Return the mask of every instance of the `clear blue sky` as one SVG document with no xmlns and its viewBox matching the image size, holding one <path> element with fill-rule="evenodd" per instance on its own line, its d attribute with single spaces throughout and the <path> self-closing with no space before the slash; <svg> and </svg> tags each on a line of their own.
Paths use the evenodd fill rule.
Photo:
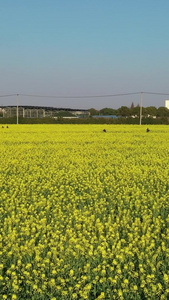
<svg viewBox="0 0 169 300">
<path fill-rule="evenodd" d="M 143 91 L 169 93 L 169 0 L 58 0 L 0 0 L 0 95 L 14 93 L 67 96 L 114 94 Z M 86 108 L 92 107 L 99 109 L 106 107 L 118 108 L 122 105 L 130 106 L 132 101 L 137 105 L 140 100 L 140 95 L 122 97 L 77 99 L 57 99 L 20 97 L 21 104 L 28 105 L 49 105 L 57 107 Z M 169 96 L 161 96 L 143 95 L 143 106 L 164 106 L 164 102 Z M 16 104 L 16 97 L 10 98 L 0 98 L 0 105 Z"/>
</svg>

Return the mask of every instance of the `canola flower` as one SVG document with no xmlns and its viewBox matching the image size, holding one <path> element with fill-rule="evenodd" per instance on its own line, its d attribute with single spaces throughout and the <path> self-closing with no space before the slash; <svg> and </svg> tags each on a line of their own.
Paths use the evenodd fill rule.
<svg viewBox="0 0 169 300">
<path fill-rule="evenodd" d="M 106 125 L 107 132 L 103 134 L 103 125 L 10 125 L 8 129 L 0 129 L 0 143 L 1 147 L 0 166 L 0 299 L 40 299 L 44 300 L 69 299 L 169 299 L 169 191 L 168 184 L 169 168 L 169 131 L 168 126 L 158 125 L 152 125 L 147 135 L 145 126 L 121 125 Z"/>
</svg>

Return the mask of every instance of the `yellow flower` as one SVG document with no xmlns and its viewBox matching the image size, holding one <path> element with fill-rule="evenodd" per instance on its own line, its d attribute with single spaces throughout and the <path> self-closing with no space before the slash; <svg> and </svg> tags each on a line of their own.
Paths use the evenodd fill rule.
<svg viewBox="0 0 169 300">
<path fill-rule="evenodd" d="M 102 292 L 101 293 L 97 299 L 98 300 L 105 299 L 105 294 L 106 293 Z"/>
<path fill-rule="evenodd" d="M 169 278 L 167 274 L 164 274 L 164 281 L 167 282 L 169 281 Z"/>
<path fill-rule="evenodd" d="M 74 274 L 74 270 L 72 268 L 70 271 L 70 275 L 72 278 Z"/>
</svg>

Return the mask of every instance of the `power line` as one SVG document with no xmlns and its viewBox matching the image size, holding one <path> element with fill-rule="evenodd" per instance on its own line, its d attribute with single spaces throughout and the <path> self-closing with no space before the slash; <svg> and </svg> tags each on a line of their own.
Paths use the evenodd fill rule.
<svg viewBox="0 0 169 300">
<path fill-rule="evenodd" d="M 34 94 L 36 95 L 30 94 L 19 94 L 20 96 L 35 97 L 56 98 L 60 98 L 65 99 L 70 98 L 68 99 L 83 98 L 103 98 L 108 97 L 121 96 L 132 95 L 136 94 L 140 94 L 140 92 L 136 92 L 132 93 L 123 93 L 119 94 L 99 95 L 89 95 L 81 96 L 83 95 L 75 96 L 65 96 L 49 95 L 40 95 Z"/>
<path fill-rule="evenodd" d="M 6 97 L 17 96 L 17 94 L 11 94 L 7 95 L 0 95 L 0 97 Z"/>
<path fill-rule="evenodd" d="M 165 93 L 151 92 L 143 92 L 141 93 L 146 94 L 159 95 L 169 95 L 169 93 Z"/>
<path fill-rule="evenodd" d="M 121 96 L 134 95 L 143 94 L 158 95 L 162 95 L 169 96 L 169 93 L 151 92 L 133 92 L 129 93 L 122 93 L 112 94 L 94 95 L 87 95 L 69 96 L 70 95 L 66 96 L 50 95 L 31 94 L 18 94 L 20 93 L 14 94 L 10 94 L 0 95 L 0 97 L 4 97 L 19 96 L 29 97 L 40 98 L 49 98 L 72 99 L 77 99 L 94 98 L 101 98 L 116 97 Z"/>
</svg>

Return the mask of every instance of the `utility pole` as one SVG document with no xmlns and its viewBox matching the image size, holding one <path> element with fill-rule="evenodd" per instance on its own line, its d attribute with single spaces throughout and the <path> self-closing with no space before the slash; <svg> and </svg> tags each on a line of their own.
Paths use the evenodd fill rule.
<svg viewBox="0 0 169 300">
<path fill-rule="evenodd" d="M 17 94 L 17 124 L 19 124 L 19 94 Z"/>
<path fill-rule="evenodd" d="M 143 98 L 143 92 L 141 92 L 140 105 L 140 126 L 142 123 L 142 112 Z"/>
</svg>

